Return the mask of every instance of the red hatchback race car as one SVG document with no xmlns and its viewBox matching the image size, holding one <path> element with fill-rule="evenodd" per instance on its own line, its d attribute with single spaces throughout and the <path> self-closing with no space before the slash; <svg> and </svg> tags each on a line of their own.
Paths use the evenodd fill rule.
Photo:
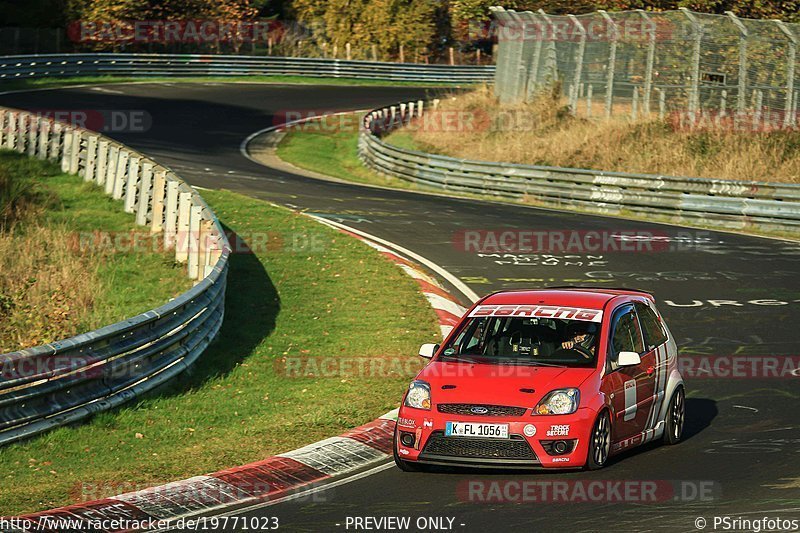
<svg viewBox="0 0 800 533">
<path fill-rule="evenodd" d="M 396 464 L 405 471 L 418 471 L 429 465 L 447 465 L 524 468 L 602 468 L 615 453 L 658 439 L 673 445 L 681 439 L 685 415 L 685 396 L 682 376 L 678 369 L 676 344 L 649 293 L 633 290 L 562 288 L 498 292 L 482 298 L 466 314 L 441 345 L 427 344 L 420 349 L 420 356 L 433 359 L 411 383 L 400 408 L 395 432 L 394 455 Z"/>
</svg>

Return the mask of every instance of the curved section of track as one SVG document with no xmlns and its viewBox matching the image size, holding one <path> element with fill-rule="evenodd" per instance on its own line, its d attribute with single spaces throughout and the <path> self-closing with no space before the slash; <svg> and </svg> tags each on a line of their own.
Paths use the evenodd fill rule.
<svg viewBox="0 0 800 533">
<path fill-rule="evenodd" d="M 548 210 L 371 188 L 312 179 L 258 165 L 239 154 L 239 145 L 246 136 L 273 123 L 287 111 L 360 109 L 425 96 L 423 89 L 401 88 L 154 83 L 45 91 L 0 96 L 0 104 L 32 109 L 141 110 L 152 116 L 152 128 L 143 133 L 107 133 L 175 169 L 194 186 L 231 189 L 325 217 L 400 245 L 442 266 L 479 294 L 502 288 L 553 285 L 635 286 L 653 291 L 684 353 L 688 363 L 710 362 L 714 356 L 750 356 L 758 363 L 765 357 L 798 356 L 797 325 L 800 321 L 800 246 L 788 242 Z M 497 474 L 481 472 L 405 474 L 392 467 L 315 494 L 248 511 L 252 515 L 277 515 L 287 530 L 345 530 L 347 516 L 438 516 L 454 518 L 452 529 L 474 531 L 501 528 L 592 530 L 612 528 L 694 530 L 698 515 L 711 520 L 714 515 L 800 517 L 799 417 L 797 413 L 800 378 L 688 378 L 686 441 L 676 447 L 655 447 L 625 455 L 604 471 L 560 474 Z M 468 481 L 518 482 L 586 481 L 595 480 L 703 481 L 712 489 L 705 500 L 610 503 L 482 503 L 469 496 Z M 531 253 L 477 253 L 462 246 L 465 231 L 494 231 L 502 229 L 523 230 L 545 236 L 544 249 Z M 553 238 L 578 239 L 586 244 L 589 231 L 600 235 L 600 249 L 560 248 Z M 619 233 L 656 235 L 660 238 L 635 245 L 607 237 Z"/>
</svg>

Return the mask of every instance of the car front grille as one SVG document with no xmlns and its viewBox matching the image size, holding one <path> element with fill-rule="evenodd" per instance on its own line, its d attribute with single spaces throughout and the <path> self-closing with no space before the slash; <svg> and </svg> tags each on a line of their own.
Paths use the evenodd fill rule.
<svg viewBox="0 0 800 533">
<path fill-rule="evenodd" d="M 522 460 L 538 460 L 535 454 L 525 439 L 518 435 L 513 435 L 508 439 L 494 439 L 459 437 L 446 437 L 443 432 L 438 431 L 431 434 L 420 456 L 423 460 L 432 456 L 475 459 Z"/>
<path fill-rule="evenodd" d="M 528 408 L 522 407 L 503 406 L 493 405 L 465 404 L 458 403 L 452 403 L 448 404 L 437 404 L 438 411 L 442 413 L 471 416 L 507 416 L 516 417 L 523 416 L 526 412 Z M 481 408 L 486 409 L 486 413 L 476 413 L 471 410 L 474 408 Z"/>
</svg>

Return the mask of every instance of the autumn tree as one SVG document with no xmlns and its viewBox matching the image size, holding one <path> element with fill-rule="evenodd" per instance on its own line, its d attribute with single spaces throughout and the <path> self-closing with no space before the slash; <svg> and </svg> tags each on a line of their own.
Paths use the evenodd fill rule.
<svg viewBox="0 0 800 533">
<path fill-rule="evenodd" d="M 411 54 L 414 49 L 428 49 L 433 42 L 435 30 L 434 17 L 437 6 L 441 3 L 436 0 L 294 0 L 293 7 L 298 20 L 308 25 L 317 41 L 337 46 L 340 50 L 348 43 L 362 50 L 371 49 L 373 43 L 381 57 L 396 56 L 402 45 L 407 54 Z"/>
</svg>

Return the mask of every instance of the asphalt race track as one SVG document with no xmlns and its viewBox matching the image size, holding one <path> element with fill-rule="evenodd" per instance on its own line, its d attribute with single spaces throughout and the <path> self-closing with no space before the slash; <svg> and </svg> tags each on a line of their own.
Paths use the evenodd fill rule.
<svg viewBox="0 0 800 533">
<path fill-rule="evenodd" d="M 714 356 L 768 356 L 775 360 L 800 353 L 800 245 L 774 240 L 548 210 L 400 192 L 311 179 L 263 167 L 241 156 L 239 146 L 245 137 L 280 120 L 284 111 L 361 109 L 423 96 L 427 90 L 410 88 L 152 83 L 54 90 L 0 96 L 2 105 L 26 109 L 144 110 L 152 117 L 152 128 L 145 132 L 107 133 L 173 168 L 193 185 L 234 190 L 330 218 L 408 248 L 457 275 L 480 295 L 502 288 L 561 285 L 629 286 L 653 291 L 672 330 L 688 360 L 710 362 Z M 303 497 L 244 512 L 249 515 L 278 516 L 283 530 L 347 531 L 347 516 L 454 517 L 452 529 L 466 531 L 623 529 L 696 531 L 695 519 L 715 516 L 800 518 L 800 377 L 709 377 L 700 372 L 699 377 L 687 377 L 688 402 L 685 441 L 676 447 L 651 446 L 623 455 L 599 472 L 545 473 L 447 472 L 410 474 L 391 468 Z M 473 481 L 656 480 L 661 486 L 684 487 L 653 502 L 503 503 L 474 501 L 465 487 Z M 455 245 L 462 231 L 513 229 L 560 232 L 651 233 L 663 239 L 645 243 L 636 251 L 599 250 L 587 253 L 480 254 Z"/>
</svg>

